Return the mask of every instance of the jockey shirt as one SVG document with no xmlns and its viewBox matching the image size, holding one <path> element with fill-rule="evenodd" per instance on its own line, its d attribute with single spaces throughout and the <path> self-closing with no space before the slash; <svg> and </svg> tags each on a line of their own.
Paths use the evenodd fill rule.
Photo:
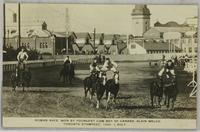
<svg viewBox="0 0 200 132">
<path fill-rule="evenodd" d="M 117 63 L 113 62 L 115 61 L 111 61 L 109 62 L 105 62 L 103 66 L 104 67 L 108 68 L 109 69 L 113 68 L 111 67 L 117 68 L 118 67 Z"/>
<path fill-rule="evenodd" d="M 71 59 L 66 57 L 64 60 L 64 63 L 69 62 L 71 65 L 72 61 Z"/>
<path fill-rule="evenodd" d="M 23 61 L 28 59 L 28 54 L 25 52 L 20 51 L 17 56 L 17 60 L 19 61 Z"/>
<path fill-rule="evenodd" d="M 174 64 L 172 62 L 171 65 L 166 64 L 165 67 L 165 68 L 170 70 L 174 69 Z"/>
</svg>

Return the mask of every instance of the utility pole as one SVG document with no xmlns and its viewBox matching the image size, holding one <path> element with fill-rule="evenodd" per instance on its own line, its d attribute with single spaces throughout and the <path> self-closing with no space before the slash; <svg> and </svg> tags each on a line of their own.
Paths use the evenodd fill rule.
<svg viewBox="0 0 200 132">
<path fill-rule="evenodd" d="M 21 44 L 21 26 L 20 13 L 21 13 L 20 10 L 20 3 L 18 3 L 18 32 L 19 30 L 18 39 L 18 45 L 20 48 Z"/>
<path fill-rule="evenodd" d="M 69 40 L 68 42 L 69 34 L 69 19 L 68 12 L 68 8 L 66 8 L 66 22 L 65 20 L 66 28 L 66 54 L 70 53 L 68 52 L 69 48 Z"/>
<path fill-rule="evenodd" d="M 93 41 L 94 45 L 93 43 L 94 49 L 94 54 L 96 51 L 95 41 L 96 37 L 95 39 L 96 35 L 96 28 L 94 28 L 94 36 L 92 37 L 94 37 Z"/>
</svg>

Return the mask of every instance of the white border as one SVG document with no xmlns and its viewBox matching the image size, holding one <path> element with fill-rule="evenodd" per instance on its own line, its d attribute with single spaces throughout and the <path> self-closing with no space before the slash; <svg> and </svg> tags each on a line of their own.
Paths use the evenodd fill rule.
<svg viewBox="0 0 200 132">
<path fill-rule="evenodd" d="M 200 1 L 198 0 L 5 0 L 6 3 L 7 2 L 16 2 L 35 3 L 67 3 L 81 3 L 98 4 L 96 3 L 103 4 L 130 4 L 128 3 L 137 4 L 180 4 L 198 4 L 198 8 L 200 4 Z M 1 46 L 0 47 L 1 54 L 0 55 L 0 60 L 2 63 L 2 53 L 3 35 L 3 3 L 4 1 L 0 0 L 0 43 Z M 58 131 L 55 129 L 37 129 L 39 128 L 32 129 L 24 129 L 26 128 L 20 129 L 5 129 L 1 128 L 1 130 L 6 131 L 13 131 L 11 132 L 20 131 L 25 132 L 28 130 L 31 132 L 34 131 L 41 131 L 39 130 L 48 131 Z M 188 131 L 200 131 L 200 124 L 199 120 L 200 116 L 199 112 L 200 110 L 200 106 L 199 102 L 200 98 L 199 94 L 200 94 L 198 89 L 197 96 L 197 130 L 187 130 Z M 151 132 L 158 131 L 170 131 L 168 130 L 155 130 L 151 129 L 151 130 L 126 129 L 128 131 L 147 131 Z M 94 129 L 67 129 L 67 131 L 94 131 Z M 95 129 L 95 131 L 119 131 L 126 130 L 124 129 L 106 129 L 108 130 Z M 1 72 L 0 79 L 0 84 L 2 87 L 2 64 L 1 62 L 0 69 L 0 74 Z M 200 46 L 198 46 L 198 52 L 199 50 L 198 57 L 198 66 L 200 63 L 199 55 L 200 51 Z M 200 70 L 198 67 L 198 88 L 200 80 L 199 75 Z M 60 129 L 58 130 L 65 131 L 66 131 L 66 129 Z M 176 130 L 182 132 L 186 130 L 178 130 Z M 199 35 L 199 30 L 200 28 L 198 28 L 198 37 Z M 198 10 L 198 15 L 200 12 L 200 10 Z M 199 23 L 199 27 L 200 25 L 200 21 L 198 21 Z M 199 41 L 197 42 L 200 42 L 200 38 Z"/>
</svg>

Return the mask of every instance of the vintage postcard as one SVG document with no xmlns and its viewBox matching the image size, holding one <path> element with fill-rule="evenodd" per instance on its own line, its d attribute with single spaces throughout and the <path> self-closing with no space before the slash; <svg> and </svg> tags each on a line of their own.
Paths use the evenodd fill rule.
<svg viewBox="0 0 200 132">
<path fill-rule="evenodd" d="M 196 98 L 197 90 L 197 79 L 198 19 L 198 5 L 156 5 L 134 4 L 68 4 L 22 3 L 5 3 L 3 7 L 4 15 L 3 70 L 2 103 L 2 115 L 3 127 L 15 127 L 70 128 L 116 128 L 167 129 L 196 129 L 197 109 L 197 102 Z"/>
</svg>

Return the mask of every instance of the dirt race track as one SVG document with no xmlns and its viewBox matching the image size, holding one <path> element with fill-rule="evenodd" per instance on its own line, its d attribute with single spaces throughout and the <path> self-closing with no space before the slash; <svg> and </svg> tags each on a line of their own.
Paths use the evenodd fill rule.
<svg viewBox="0 0 200 132">
<path fill-rule="evenodd" d="M 103 118 L 167 118 L 190 119 L 195 119 L 197 114 L 196 113 L 196 98 L 189 98 L 189 94 L 192 89 L 190 87 L 186 87 L 187 83 L 191 80 L 191 75 L 179 69 L 177 70 L 178 84 L 179 93 L 177 99 L 175 103 L 175 111 L 168 111 L 164 105 L 162 108 L 157 108 L 151 109 L 150 104 L 149 87 L 150 83 L 159 69 L 159 68 L 155 66 L 149 67 L 148 62 L 124 62 L 119 64 L 120 78 L 120 89 L 116 104 L 111 103 L 108 110 L 105 109 L 105 99 L 103 99 L 100 105 L 100 109 L 96 109 L 95 106 L 96 105 L 95 98 L 91 101 L 87 97 L 85 100 L 84 95 L 82 81 L 88 75 L 88 65 L 76 65 L 76 78 L 71 86 L 66 85 L 68 84 L 64 84 L 58 80 L 58 76 L 61 66 L 51 67 L 47 67 L 44 69 L 31 69 L 32 74 L 33 78 L 31 84 L 32 87 L 24 92 L 22 92 L 20 88 L 15 92 L 11 92 L 9 81 L 10 73 L 4 73 L 4 78 L 3 83 L 4 87 L 2 92 L 3 94 L 3 116 L 8 117 L 69 117 L 75 117 L 79 118 L 83 117 L 88 118 L 96 118 L 94 117 Z"/>
</svg>

